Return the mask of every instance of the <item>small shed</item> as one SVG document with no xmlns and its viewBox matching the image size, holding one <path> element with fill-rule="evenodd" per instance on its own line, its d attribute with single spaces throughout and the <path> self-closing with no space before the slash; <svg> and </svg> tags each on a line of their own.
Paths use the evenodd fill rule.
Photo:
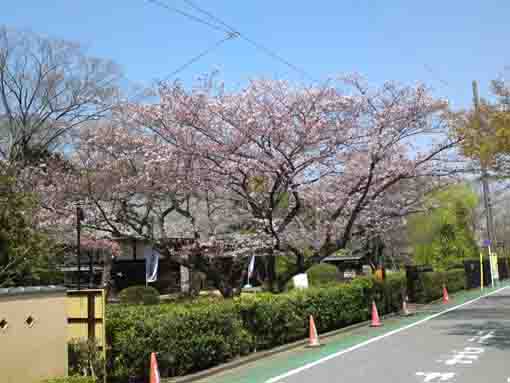
<svg viewBox="0 0 510 383">
<path fill-rule="evenodd" d="M 68 366 L 67 341 L 66 289 L 57 286 L 42 286 L 38 287 L 20 287 L 0 289 L 0 382 L 5 383 L 39 383 L 42 379 L 66 375 Z"/>
<path fill-rule="evenodd" d="M 342 273 L 344 279 L 351 279 L 355 277 L 363 274 L 364 257 L 361 255 L 351 255 L 347 256 L 339 255 L 332 255 L 325 258 L 322 262 L 336 266 L 338 270 Z"/>
</svg>

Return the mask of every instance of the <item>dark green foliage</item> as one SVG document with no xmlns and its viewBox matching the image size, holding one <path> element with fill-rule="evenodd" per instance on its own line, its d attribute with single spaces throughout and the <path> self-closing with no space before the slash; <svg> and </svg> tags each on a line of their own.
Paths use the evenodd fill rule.
<svg viewBox="0 0 510 383">
<path fill-rule="evenodd" d="M 374 279 L 374 285 L 372 289 L 372 295 L 377 304 L 378 310 L 380 314 L 385 314 L 393 312 L 398 312 L 402 307 L 402 301 L 405 296 L 406 286 L 406 282 L 405 273 L 399 273 L 388 273 L 384 282 Z"/>
<path fill-rule="evenodd" d="M 104 376 L 104 359 L 97 342 L 89 340 L 82 340 L 76 339 L 68 343 L 68 354 L 69 374 L 74 375 L 90 376 L 95 378 L 99 381 L 102 381 Z"/>
<path fill-rule="evenodd" d="M 119 296 L 121 303 L 126 304 L 140 304 L 149 305 L 158 304 L 160 300 L 159 293 L 156 289 L 150 286 L 132 286 L 125 289 L 120 292 Z"/>
<path fill-rule="evenodd" d="M 442 288 L 444 284 L 447 288 L 448 292 L 451 293 L 464 289 L 466 284 L 466 277 L 464 269 L 455 269 L 444 272 L 433 272 L 419 273 L 420 277 L 417 282 L 416 301 L 418 303 L 426 303 L 438 299 L 442 297 Z"/>
<path fill-rule="evenodd" d="M 478 249 L 475 239 L 472 224 L 475 209 L 478 204 L 478 195 L 466 184 L 457 184 L 430 195 L 424 203 L 429 208 L 425 213 L 421 213 L 411 216 L 407 225 L 410 242 L 413 248 L 413 256 L 416 264 L 425 264 L 432 265 L 435 270 L 447 270 L 459 264 L 464 260 L 478 255 Z"/>
<path fill-rule="evenodd" d="M 63 255 L 62 250 L 43 233 L 37 230 L 32 222 L 38 202 L 32 194 L 17 191 L 15 178 L 0 175 L 0 287 L 58 284 L 62 282 L 62 274 L 57 269 Z"/>
<path fill-rule="evenodd" d="M 70 377 L 65 377 L 53 378 L 42 381 L 42 383 L 98 383 L 96 382 L 98 381 L 91 377 L 81 376 L 68 376 Z"/>
<path fill-rule="evenodd" d="M 256 294 L 220 303 L 207 301 L 185 304 L 163 304 L 155 306 L 114 305 L 107 308 L 107 337 L 111 347 L 108 359 L 110 378 L 117 382 L 125 382 L 131 376 L 145 377 L 149 370 L 149 357 L 151 352 L 157 352 L 160 369 L 162 376 L 178 376 L 211 367 L 256 350 L 272 348 L 307 336 L 309 315 L 313 315 L 319 332 L 326 332 L 368 319 L 371 299 L 375 299 L 381 307 L 380 314 L 401 309 L 400 293 L 406 281 L 402 274 L 391 275 L 385 282 L 376 281 L 372 278 L 359 278 L 348 284 L 339 284 L 304 290 L 296 290 L 286 294 L 275 295 L 267 293 Z"/>
<path fill-rule="evenodd" d="M 322 263 L 312 266 L 307 272 L 309 282 L 311 286 L 321 286 L 331 284 L 337 282 L 341 279 L 341 274 L 335 266 L 326 263 Z"/>
<path fill-rule="evenodd" d="M 159 365 L 162 376 L 180 375 L 207 368 L 226 361 L 238 355 L 246 354 L 252 350 L 252 340 L 247 331 L 243 329 L 233 301 L 218 305 L 205 304 L 140 306 L 130 306 L 118 305 L 108 308 L 107 329 L 107 338 L 111 346 L 109 362 L 109 377 L 116 381 L 125 382 L 129 376 L 146 376 L 149 366 L 149 357 L 151 352 L 157 352 Z"/>
</svg>

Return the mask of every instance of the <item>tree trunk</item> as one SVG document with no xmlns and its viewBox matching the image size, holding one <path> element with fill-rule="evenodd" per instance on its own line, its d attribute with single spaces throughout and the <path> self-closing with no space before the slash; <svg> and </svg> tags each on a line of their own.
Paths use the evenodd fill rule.
<svg viewBox="0 0 510 383">
<path fill-rule="evenodd" d="M 112 261 L 112 257 L 108 252 L 104 251 L 103 252 L 103 261 L 102 282 L 102 286 L 104 290 L 105 288 L 105 296 L 108 297 L 111 287 L 111 277 Z"/>
<path fill-rule="evenodd" d="M 94 252 L 92 249 L 89 253 L 89 281 L 88 286 L 89 284 L 89 289 L 91 289 L 93 288 L 94 280 L 93 259 Z"/>
<path fill-rule="evenodd" d="M 267 278 L 269 291 L 274 292 L 277 287 L 276 282 L 276 260 L 273 249 L 272 251 L 271 249 L 270 252 L 267 258 L 268 262 L 267 269 Z"/>
</svg>

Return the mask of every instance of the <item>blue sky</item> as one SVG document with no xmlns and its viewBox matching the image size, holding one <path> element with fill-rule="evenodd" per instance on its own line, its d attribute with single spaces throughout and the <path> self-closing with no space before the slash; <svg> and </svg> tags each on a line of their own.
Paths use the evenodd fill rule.
<svg viewBox="0 0 510 383">
<path fill-rule="evenodd" d="M 374 84 L 390 79 L 406 83 L 422 81 L 434 88 L 437 95 L 448 97 L 454 106 L 467 106 L 471 101 L 471 79 L 479 79 L 482 96 L 486 94 L 488 82 L 510 64 L 510 4 L 508 0 L 463 1 L 365 0 L 338 1 L 328 0 L 305 1 L 275 0 L 242 1 L 224 0 L 194 0 L 196 4 L 215 14 L 250 38 L 266 46 L 319 80 L 342 73 L 359 72 Z M 141 0 L 18 0 L 9 2 L 1 9 L 0 24 L 79 42 L 86 47 L 89 54 L 112 59 L 122 66 L 125 74 L 130 80 L 145 83 L 164 77 L 197 54 L 224 37 L 223 33 Z M 240 38 L 228 42 L 178 75 L 184 82 L 191 83 L 196 76 L 217 69 L 221 70 L 221 77 L 231 88 L 243 85 L 251 78 L 263 76 L 307 82 L 300 74 L 262 53 Z M 187 12 L 195 12 L 182 0 L 160 0 Z"/>
</svg>

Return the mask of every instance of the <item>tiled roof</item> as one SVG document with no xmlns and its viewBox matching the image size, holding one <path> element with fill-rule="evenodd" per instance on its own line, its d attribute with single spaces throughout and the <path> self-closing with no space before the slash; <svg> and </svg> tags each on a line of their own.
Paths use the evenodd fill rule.
<svg viewBox="0 0 510 383">
<path fill-rule="evenodd" d="M 4 288 L 0 288 L 0 297 L 5 296 L 37 294 L 60 293 L 64 293 L 68 290 L 62 286 L 57 286 L 51 285 L 49 286 L 36 286 L 18 287 Z"/>
</svg>

